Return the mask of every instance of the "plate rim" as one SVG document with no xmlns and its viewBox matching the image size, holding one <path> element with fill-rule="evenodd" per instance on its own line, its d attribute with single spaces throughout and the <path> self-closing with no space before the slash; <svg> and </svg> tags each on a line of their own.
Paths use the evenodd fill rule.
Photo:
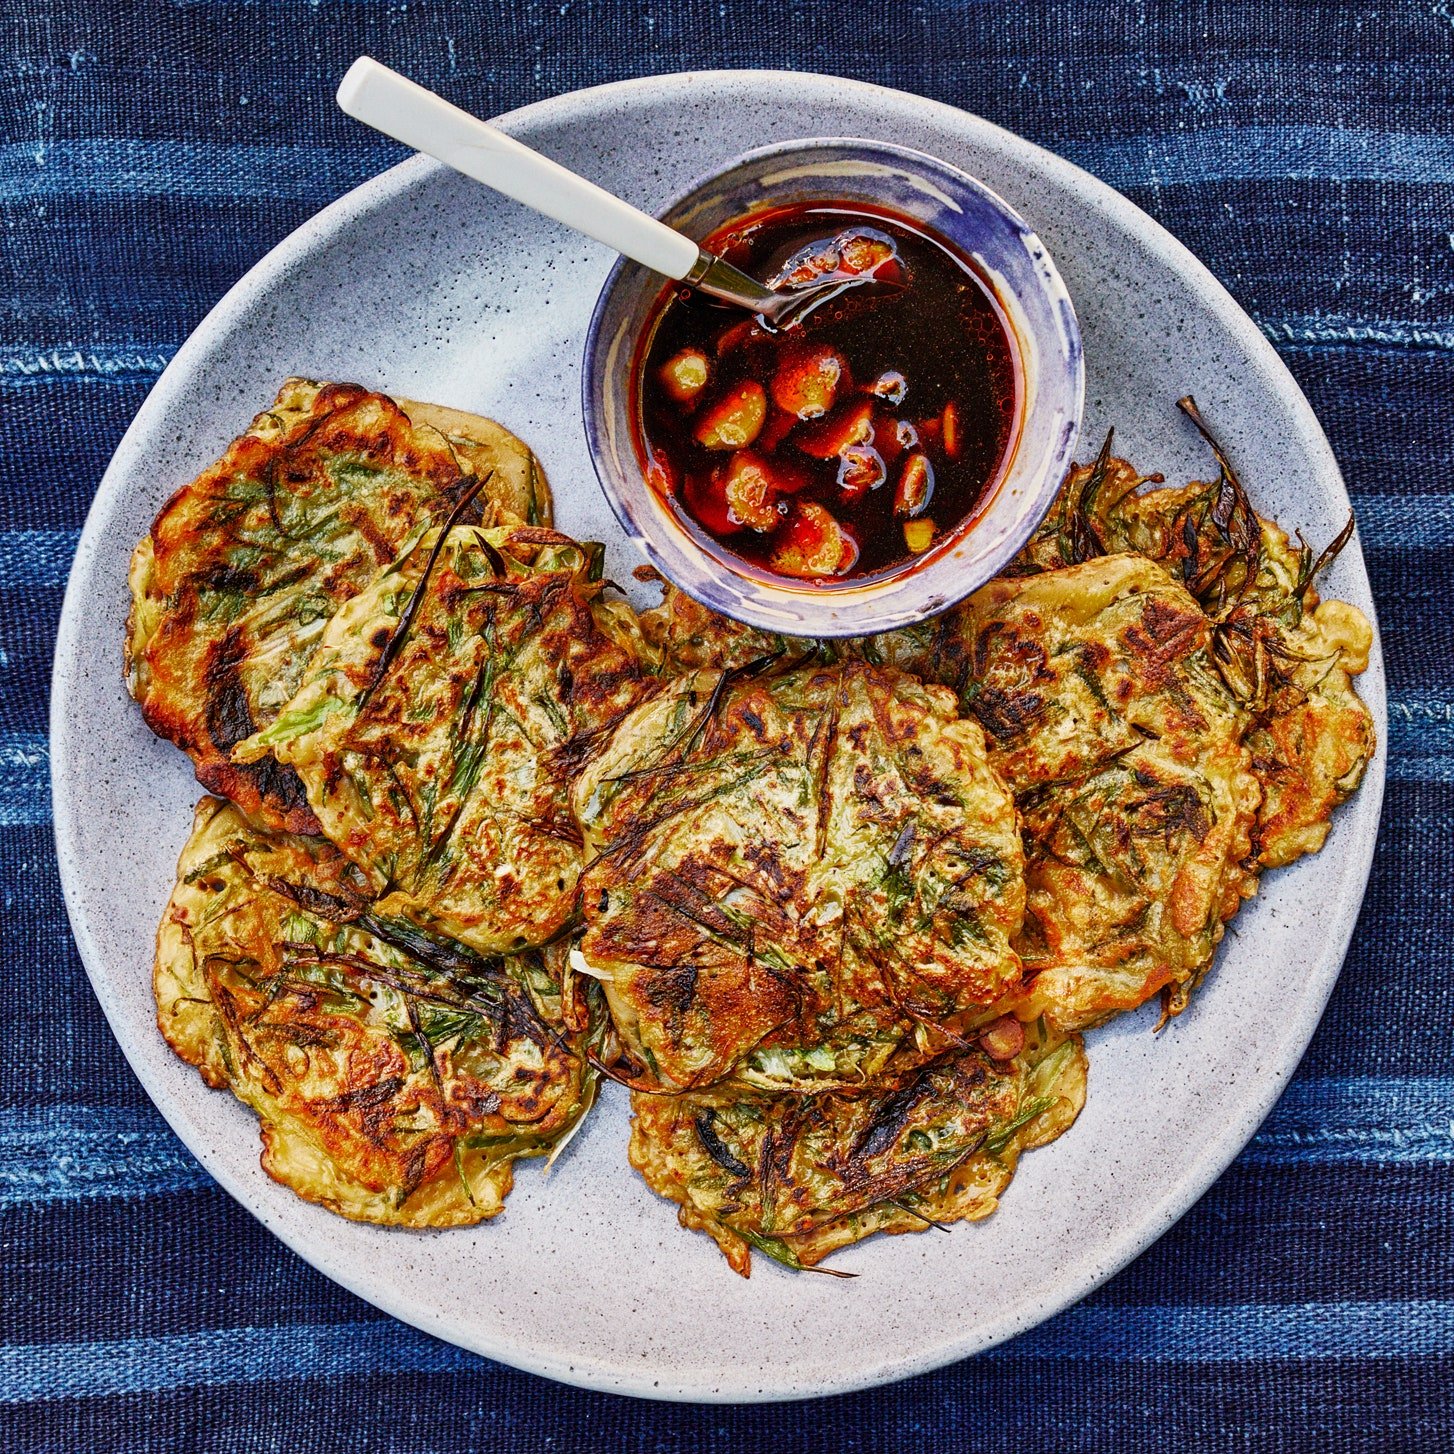
<svg viewBox="0 0 1454 1454">
<path fill-rule="evenodd" d="M 102 533 L 103 504 L 114 494 L 133 442 L 153 415 L 164 415 L 184 379 L 237 315 L 342 227 L 386 206 L 444 166 L 418 154 L 371 178 L 320 209 L 265 254 L 224 293 L 178 349 L 124 432 L 96 489 L 69 573 L 58 623 L 48 727 L 53 836 L 68 921 L 89 982 L 119 1046 L 152 1103 L 208 1174 L 240 1205 L 309 1265 L 380 1310 L 422 1331 L 487 1358 L 576 1387 L 659 1400 L 710 1403 L 784 1402 L 860 1391 L 937 1369 L 1013 1338 L 1079 1302 L 1150 1246 L 1202 1197 L 1256 1133 L 1303 1059 L 1345 961 L 1373 864 L 1387 765 L 1386 693 L 1378 619 L 1369 593 L 1374 693 L 1361 692 L 1383 735 L 1358 795 L 1370 830 L 1356 848 L 1363 858 L 1355 899 L 1344 906 L 1311 979 L 1305 981 L 1282 1057 L 1267 1065 L 1233 1114 L 1207 1140 L 1186 1173 L 1129 1226 L 1095 1244 L 1095 1256 L 1015 1312 L 902 1357 L 886 1357 L 810 1387 L 762 1389 L 734 1381 L 729 1367 L 711 1384 L 685 1371 L 668 1380 L 590 1355 L 574 1360 L 537 1352 L 508 1330 L 458 1326 L 391 1289 L 381 1292 L 356 1271 L 330 1265 L 329 1248 L 278 1229 L 269 1209 L 251 1200 L 251 1186 L 236 1181 L 208 1147 L 195 1144 L 123 1032 L 120 1010 L 108 991 L 103 958 L 82 908 L 73 805 L 65 790 L 69 764 L 65 722 L 82 674 L 74 670 L 83 593 L 93 562 L 108 544 Z M 888 97 L 920 109 L 932 121 L 984 129 L 994 143 L 1030 168 L 1092 194 L 1095 203 L 1181 274 L 1214 313 L 1244 357 L 1272 376 L 1310 428 L 1306 444 L 1321 455 L 1327 476 L 1349 500 L 1341 470 L 1311 404 L 1280 356 L 1217 277 L 1174 235 L 1108 184 L 1056 154 L 973 112 L 900 89 L 819 72 L 718 68 L 636 77 L 560 93 L 495 117 L 506 131 L 538 124 L 579 125 L 595 106 L 695 83 L 777 88 Z M 1357 564 L 1367 574 L 1356 527 Z"/>
</svg>

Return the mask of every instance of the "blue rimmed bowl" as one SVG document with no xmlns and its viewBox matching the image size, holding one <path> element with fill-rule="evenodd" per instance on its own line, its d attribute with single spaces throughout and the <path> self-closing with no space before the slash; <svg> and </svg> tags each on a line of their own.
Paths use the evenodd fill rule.
<svg viewBox="0 0 1454 1454">
<path fill-rule="evenodd" d="M 665 222 L 697 239 L 767 209 L 822 202 L 869 204 L 902 214 L 937 234 L 971 259 L 999 301 L 1009 325 L 1021 389 L 1020 407 L 1006 454 L 987 500 L 972 517 L 924 554 L 870 578 L 805 583 L 766 575 L 715 541 L 647 480 L 634 374 L 664 286 L 661 276 L 623 258 L 612 271 L 595 308 L 585 347 L 583 402 L 588 443 L 601 485 L 621 524 L 663 575 L 703 604 L 744 622 L 793 636 L 838 637 L 894 629 L 939 612 L 985 583 L 1006 566 L 1045 515 L 1072 459 L 1083 409 L 1084 377 L 1080 333 L 1070 296 L 1042 241 L 1012 207 L 977 180 L 930 155 L 889 144 L 857 139 L 808 139 L 757 149 L 693 187 L 662 215 Z"/>
</svg>

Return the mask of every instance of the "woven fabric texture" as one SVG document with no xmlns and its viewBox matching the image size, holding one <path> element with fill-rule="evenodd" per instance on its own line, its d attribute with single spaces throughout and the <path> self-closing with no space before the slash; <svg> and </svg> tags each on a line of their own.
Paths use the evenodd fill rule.
<svg viewBox="0 0 1454 1454">
<path fill-rule="evenodd" d="M 1454 1448 L 1454 615 L 1454 6 L 1447 0 L 1345 5 L 1326 0 L 1193 0 L 1086 5 L 1073 0 L 831 4 L 768 0 L 3 0 L 0 40 L 0 859 L 0 1333 L 0 1433 L 6 1450 L 449 1454 L 462 1450 L 865 1451 L 884 1449 L 1418 1451 Z M 1304 1065 L 1270 1121 L 1232 1168 L 1176 1228 L 1084 1304 L 992 1353 L 898 1386 L 804 1405 L 715 1408 L 655 1405 L 571 1390 L 482 1361 L 394 1322 L 312 1272 L 209 1181 L 140 1091 L 91 996 L 67 926 L 51 844 L 46 719 L 52 647 L 69 558 L 98 480 L 121 432 L 182 340 L 234 279 L 316 209 L 402 156 L 335 112 L 335 79 L 365 49 L 486 114 L 606 79 L 715 66 L 780 66 L 841 74 L 909 89 L 980 113 L 1090 168 L 1160 220 L 1210 265 L 1281 351 L 1326 427 L 1352 490 L 1377 597 L 1391 681 L 1387 803 L 1372 881 L 1342 979 Z"/>
</svg>

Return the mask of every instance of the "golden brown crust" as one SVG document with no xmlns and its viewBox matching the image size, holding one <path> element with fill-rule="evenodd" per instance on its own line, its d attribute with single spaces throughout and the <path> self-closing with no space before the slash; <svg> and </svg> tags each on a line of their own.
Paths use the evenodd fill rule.
<svg viewBox="0 0 1454 1454">
<path fill-rule="evenodd" d="M 1209 965 L 1224 924 L 1256 884 L 1245 866 L 1261 792 L 1242 741 L 1250 719 L 1217 672 L 1212 655 L 1213 624 L 1186 590 L 1153 561 L 1122 553 L 993 582 L 930 626 L 885 647 L 899 663 L 950 684 L 986 728 L 991 761 L 1016 793 L 1025 841 L 1028 916 L 1016 946 L 1032 979 L 1030 1004 L 1068 1029 L 1093 1024 L 1168 989 L 1180 1005 Z"/>
<path fill-rule="evenodd" d="M 747 1277 L 754 1249 L 789 1267 L 813 1267 L 838 1248 L 878 1232 L 898 1234 L 987 1216 L 994 1210 L 1022 1150 L 1045 1144 L 1070 1127 L 1084 1102 L 1086 1063 L 1081 1042 L 1032 1025 L 1028 1045 L 1010 1061 L 995 1061 L 977 1049 L 952 1053 L 897 1082 L 853 1094 L 745 1096 L 726 1104 L 700 1095 L 634 1095 L 630 1160 L 653 1190 L 678 1204 L 681 1224 L 712 1236 L 735 1271 Z"/>
<path fill-rule="evenodd" d="M 400 398 L 395 400 L 418 434 L 437 430 L 458 458 L 464 471 L 475 478 L 490 477 L 487 489 L 489 499 L 507 516 L 530 526 L 552 526 L 553 502 L 541 463 L 526 444 L 492 419 L 441 405 Z"/>
<path fill-rule="evenodd" d="M 1335 809 L 1356 790 L 1376 746 L 1371 716 L 1353 688 L 1353 677 L 1366 668 L 1372 630 L 1360 611 L 1344 602 L 1320 603 L 1314 579 L 1344 544 L 1353 522 L 1317 559 L 1299 536 L 1296 544 L 1277 523 L 1255 513 L 1229 462 L 1212 439 L 1190 399 L 1181 404 L 1211 445 L 1221 469 L 1217 479 L 1173 488 L 1144 488 L 1162 477 L 1144 476 L 1105 449 L 1093 464 L 1072 469 L 1047 519 L 1011 569 L 1015 575 L 1038 572 L 1112 552 L 1133 552 L 1157 562 L 1193 595 L 1213 622 L 1212 656 L 1220 676 L 1250 717 L 1246 740 L 1265 791 L 1253 840 L 1257 865 L 1263 868 L 1282 866 L 1322 847 Z"/>
<path fill-rule="evenodd" d="M 863 1084 L 901 1051 L 943 1047 L 943 1022 L 978 1011 L 1019 980 L 1019 964 L 1008 945 L 1023 910 L 1020 851 L 1011 800 L 984 760 L 982 734 L 973 723 L 956 720 L 950 693 L 857 663 L 770 675 L 703 672 L 678 680 L 627 718 L 575 786 L 575 809 L 595 861 L 582 881 L 585 959 L 602 976 L 618 1027 L 639 1068 L 639 1082 L 674 1088 L 702 1087 L 730 1078 L 740 1085 L 812 1087 Z"/>
<path fill-rule="evenodd" d="M 492 471 L 482 507 L 492 520 L 544 486 L 532 454 L 497 425 L 450 414 L 451 438 L 435 427 L 416 427 L 396 402 L 358 386 L 293 379 L 216 464 L 172 496 L 137 549 L 131 572 L 132 607 L 126 639 L 126 679 L 151 729 L 189 752 L 202 785 L 237 802 L 256 818 L 287 832 L 318 830 L 297 775 L 268 757 L 246 764 L 231 760 L 231 747 L 269 722 L 292 693 L 326 620 L 422 529 L 447 517 L 484 469 Z M 481 437 L 467 449 L 461 442 L 467 424 Z"/>
<path fill-rule="evenodd" d="M 721 615 L 667 583 L 660 604 L 641 613 L 640 622 L 643 635 L 651 651 L 654 665 L 665 676 L 681 675 L 701 669 L 730 670 L 745 667 L 757 661 L 777 660 L 787 667 L 821 651 L 818 643 L 767 632 Z"/>
<path fill-rule="evenodd" d="M 598 551 L 541 527 L 488 530 L 458 526 L 446 534 L 431 532 L 343 608 L 329 625 L 298 693 L 268 729 L 238 747 L 245 760 L 269 752 L 300 775 L 323 831 L 368 874 L 390 910 L 438 927 L 484 953 L 507 953 L 551 941 L 571 919 L 581 862 L 580 837 L 569 810 L 570 781 L 585 755 L 648 687 L 636 659 L 602 630 L 595 614 L 601 592 Z"/>
<path fill-rule="evenodd" d="M 1282 637 L 1293 656 L 1285 665 L 1285 679 L 1272 695 L 1247 740 L 1265 794 L 1254 838 L 1258 859 L 1264 868 L 1282 867 L 1305 854 L 1318 852 L 1326 839 L 1334 810 L 1357 790 L 1376 747 L 1372 717 L 1354 689 L 1352 677 L 1366 668 L 1373 633 L 1367 620 L 1357 609 L 1341 601 L 1327 601 L 1304 613 L 1297 627 Z"/>
<path fill-rule="evenodd" d="M 160 930 L 154 978 L 160 1029 L 170 1045 L 216 1088 L 227 1086 L 261 1118 L 264 1168 L 299 1194 L 351 1218 L 403 1226 L 462 1226 L 496 1214 L 510 1185 L 510 1160 L 547 1151 L 573 1128 L 594 1097 L 595 1076 L 582 1057 L 595 1026 L 566 1024 L 562 987 L 543 959 L 489 962 L 381 916 L 355 868 L 323 841 L 258 830 L 232 804 L 203 799 Z"/>
<path fill-rule="evenodd" d="M 1027 910 L 1025 928 L 1017 943 L 1030 979 L 1027 1004 L 1065 1027 L 1085 1027 L 1138 1006 L 1164 988 L 1176 997 L 1170 1010 L 1179 1011 L 1210 964 L 1225 924 L 1255 889 L 1256 879 L 1244 866 L 1251 853 L 1251 835 L 1261 791 L 1250 769 L 1250 754 L 1231 737 L 1211 737 L 1192 763 L 1180 761 L 1160 743 L 1146 742 L 1087 776 L 1027 795 L 1022 801 L 1027 858 Z"/>
</svg>

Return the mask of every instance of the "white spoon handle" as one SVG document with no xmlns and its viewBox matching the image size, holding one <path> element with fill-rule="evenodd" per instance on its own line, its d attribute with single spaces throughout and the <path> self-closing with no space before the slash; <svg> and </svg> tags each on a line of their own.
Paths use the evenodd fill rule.
<svg viewBox="0 0 1454 1454">
<path fill-rule="evenodd" d="M 533 209 L 540 212 L 673 279 L 685 278 L 699 260 L 697 243 L 369 57 L 359 57 L 337 88 L 338 105 L 350 116 Z"/>
</svg>

